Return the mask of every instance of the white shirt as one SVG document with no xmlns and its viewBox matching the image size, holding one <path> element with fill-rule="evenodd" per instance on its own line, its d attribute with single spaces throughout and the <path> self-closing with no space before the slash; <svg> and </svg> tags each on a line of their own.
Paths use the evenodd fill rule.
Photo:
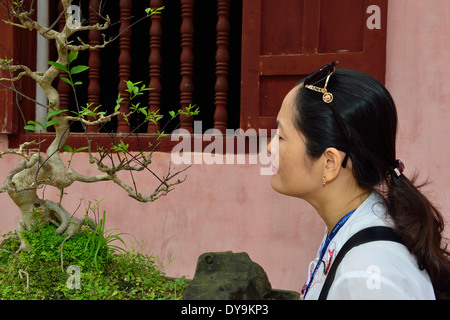
<svg viewBox="0 0 450 320">
<path fill-rule="evenodd" d="M 329 291 L 327 299 L 356 299 L 360 300 L 391 299 L 401 300 L 412 299 L 435 299 L 434 290 L 427 272 L 418 268 L 416 257 L 402 244 L 390 241 L 374 241 L 355 247 L 348 252 L 337 268 L 334 281 Z M 317 300 L 319 296 L 331 264 L 339 251 L 348 239 L 362 229 L 374 226 L 393 226 L 392 220 L 386 212 L 384 201 L 379 194 L 373 192 L 366 200 L 350 217 L 337 233 L 330 243 L 306 295 L 305 300 Z M 326 230 L 321 246 L 318 251 L 316 259 L 310 264 L 306 286 L 309 282 L 310 276 L 320 258 L 320 254 L 327 238 L 328 230 Z"/>
</svg>

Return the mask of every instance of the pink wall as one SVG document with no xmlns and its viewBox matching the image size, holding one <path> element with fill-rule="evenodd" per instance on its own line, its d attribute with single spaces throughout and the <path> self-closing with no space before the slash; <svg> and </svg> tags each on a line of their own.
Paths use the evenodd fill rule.
<svg viewBox="0 0 450 320">
<path fill-rule="evenodd" d="M 450 91 L 446 74 L 450 71 L 449 59 L 450 45 L 450 2 L 446 0 L 390 0 L 389 5 L 389 21 L 387 51 L 387 69 L 386 86 L 391 92 L 397 104 L 400 124 L 398 142 L 398 156 L 405 164 L 409 175 L 418 170 L 421 181 L 428 178 L 431 184 L 425 189 L 427 193 L 440 207 L 450 221 L 449 203 L 450 193 L 450 169 L 447 161 L 450 156 L 450 148 L 448 140 L 450 131 Z M 450 238 L 450 226 L 445 233 Z"/>
<path fill-rule="evenodd" d="M 247 251 L 254 261 L 258 262 L 265 268 L 275 288 L 297 289 L 302 285 L 304 274 L 310 257 L 314 255 L 323 232 L 323 225 L 312 209 L 300 200 L 279 195 L 272 191 L 269 176 L 261 176 L 259 166 L 248 165 L 194 165 L 187 171 L 188 177 L 185 183 L 178 186 L 167 197 L 161 198 L 154 203 L 142 204 L 128 197 L 115 184 L 110 182 L 88 185 L 75 184 L 67 191 L 71 195 L 64 198 L 63 204 L 69 212 L 74 212 L 79 204 L 79 199 L 84 198 L 83 205 L 75 216 L 82 216 L 89 200 L 102 199 L 101 209 L 107 212 L 107 228 L 118 228 L 123 232 L 131 233 L 138 241 L 144 241 L 148 244 L 143 252 L 149 252 L 164 259 L 171 252 L 174 259 L 171 267 L 166 270 L 168 275 L 193 277 L 198 256 L 205 252 L 231 250 L 235 252 Z M 0 194 L 0 201 L 4 207 L 2 218 L 2 227 L 6 225 L 6 230 L 14 229 L 17 223 L 18 215 L 13 203 L 6 194 Z M 87 167 L 87 155 L 79 155 L 72 163 L 73 167 L 86 174 L 94 174 L 96 169 Z M 143 194 L 153 192 L 152 182 L 150 175 L 139 175 L 137 182 Z M 158 171 L 163 172 L 170 160 L 170 154 L 155 154 L 154 162 Z M 2 163 L 0 175 L 4 176 L 17 162 L 7 158 Z M 45 191 L 45 198 L 57 200 L 58 191 L 48 186 Z"/>
<path fill-rule="evenodd" d="M 100 208 L 107 211 L 107 228 L 116 228 L 133 235 L 137 240 L 147 242 L 147 247 L 143 250 L 165 259 L 171 252 L 174 260 L 170 268 L 166 270 L 169 276 L 182 276 L 193 277 L 198 256 L 204 252 L 231 250 L 235 252 L 245 251 L 266 270 L 273 287 L 299 291 L 305 279 L 308 263 L 313 259 L 323 233 L 324 224 L 310 206 L 301 200 L 286 197 L 275 193 L 270 186 L 270 177 L 259 175 L 259 165 L 193 165 L 188 171 L 187 181 L 166 197 L 149 204 L 141 204 L 128 197 L 113 183 L 103 183 L 85 186 L 77 183 L 67 190 L 71 196 L 64 199 L 63 204 L 72 213 L 78 206 L 80 197 L 85 199 L 76 216 L 82 216 L 88 200 L 104 199 Z M 387 86 L 397 103 L 400 116 L 400 128 L 398 156 L 407 165 L 407 175 L 418 169 L 421 173 L 420 177 L 428 178 L 432 184 L 427 190 L 440 206 L 449 222 L 450 170 L 447 165 L 450 154 L 448 143 L 450 115 L 448 104 L 450 92 L 446 82 L 449 73 L 450 31 L 450 2 L 446 0 L 390 0 L 389 5 L 389 19 L 387 57 Z M 17 210 L 6 194 L 0 194 L 1 217 L 0 230 L 6 232 L 15 228 L 18 220 Z M 73 167 L 86 174 L 95 173 L 94 168 L 87 166 L 87 155 L 78 155 L 73 162 Z M 7 173 L 19 160 L 14 157 L 6 157 L 0 161 L 0 177 L 5 177 Z M 170 154 L 155 154 L 154 161 L 157 170 L 164 170 L 170 160 Z M 153 191 L 150 175 L 139 175 L 138 182 L 144 193 Z M 57 199 L 57 192 L 48 187 L 45 192 L 46 198 Z M 0 137 L 0 149 L 5 148 L 5 137 Z"/>
</svg>

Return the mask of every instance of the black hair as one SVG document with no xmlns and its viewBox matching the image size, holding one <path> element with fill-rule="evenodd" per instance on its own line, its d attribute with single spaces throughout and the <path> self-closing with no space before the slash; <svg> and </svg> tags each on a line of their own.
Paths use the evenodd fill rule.
<svg viewBox="0 0 450 320">
<path fill-rule="evenodd" d="M 359 71 L 338 68 L 332 76 L 326 89 L 334 95 L 332 106 L 324 102 L 320 93 L 308 89 L 303 86 L 303 81 L 299 83 L 294 102 L 295 107 L 294 124 L 305 137 L 308 155 L 313 160 L 318 159 L 328 147 L 333 147 L 347 153 L 352 162 L 352 172 L 359 186 L 369 191 L 375 191 L 382 195 L 385 200 L 387 209 L 394 222 L 396 230 L 407 247 L 417 258 L 419 269 L 426 269 L 431 279 L 437 299 L 450 299 L 450 253 L 443 244 L 442 235 L 444 228 L 444 221 L 440 212 L 420 191 L 421 186 L 415 186 L 416 176 L 410 180 L 403 174 L 399 176 L 394 171 L 398 165 L 396 157 L 397 112 L 394 101 L 386 88 L 378 81 L 369 75 Z M 340 127 L 331 108 L 336 110 L 342 118 L 345 128 Z M 348 130 L 349 139 L 343 130 Z"/>
</svg>

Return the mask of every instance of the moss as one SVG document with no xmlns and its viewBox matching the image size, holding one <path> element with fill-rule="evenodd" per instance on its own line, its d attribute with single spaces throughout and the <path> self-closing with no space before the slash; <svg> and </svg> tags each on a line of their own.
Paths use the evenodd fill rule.
<svg viewBox="0 0 450 320">
<path fill-rule="evenodd" d="M 48 225 L 34 232 L 27 232 L 23 234 L 28 244 L 34 249 L 30 252 L 15 253 L 19 246 L 20 242 L 12 233 L 5 235 L 0 247 L 0 299 L 12 299 L 17 300 L 24 299 L 51 300 L 56 299 L 93 300 L 170 299 L 181 299 L 188 282 L 183 277 L 179 279 L 167 279 L 154 256 L 132 251 L 116 251 L 107 246 L 99 249 L 96 262 L 93 258 L 91 235 L 87 229 L 83 229 L 81 233 L 64 242 L 65 235 L 55 235 L 55 227 Z M 75 266 L 79 271 L 78 275 L 69 269 L 68 266 Z M 80 287 L 75 286 L 73 280 L 79 275 Z M 64 241 L 63 252 L 61 261 L 61 246 Z"/>
</svg>

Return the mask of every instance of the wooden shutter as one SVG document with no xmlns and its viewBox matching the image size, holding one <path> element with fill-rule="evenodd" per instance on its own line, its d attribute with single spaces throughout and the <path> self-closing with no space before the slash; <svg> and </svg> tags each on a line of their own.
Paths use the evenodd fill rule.
<svg viewBox="0 0 450 320">
<path fill-rule="evenodd" d="M 268 129 L 274 128 L 275 120 L 284 97 L 292 87 L 308 74 L 331 61 L 339 60 L 339 67 L 361 70 L 368 73 L 384 83 L 386 62 L 387 0 L 285 0 L 281 1 L 267 0 L 243 0 L 243 26 L 241 90 L 241 128 Z"/>
<path fill-rule="evenodd" d="M 35 114 L 34 108 L 35 104 L 33 100 L 27 99 L 26 97 L 35 98 L 35 93 L 36 83 L 28 77 L 23 77 L 22 80 L 18 81 L 13 84 L 9 81 L 2 81 L 0 87 L 0 134 L 14 134 L 19 132 L 19 128 L 25 125 L 21 120 L 22 116 L 27 117 L 31 114 Z M 25 29 L 17 28 L 0 21 L 0 58 L 9 60 L 12 59 L 12 65 L 18 65 L 20 64 L 28 66 L 33 71 L 36 67 L 36 55 L 32 53 L 36 52 L 36 33 Z M 0 78 L 11 78 L 17 76 L 18 72 L 11 73 L 8 71 L 0 70 Z M 7 19 L 8 13 L 4 6 L 0 4 L 0 19 Z M 17 94 L 9 88 L 13 87 L 26 96 Z M 27 3 L 24 7 L 28 7 Z"/>
<path fill-rule="evenodd" d="M 0 133 L 4 134 L 17 133 L 17 109 L 14 103 L 15 93 L 10 89 L 12 86 L 11 82 L 2 81 L 0 87 Z M 2 32 L 0 32 L 0 41 L 1 45 L 0 52 L 0 58 L 5 59 L 13 59 L 14 47 L 14 38 L 13 27 L 2 22 L 0 22 L 2 28 Z M 0 70 L 0 78 L 12 78 L 11 72 Z M 0 13 L 2 17 L 6 15 L 6 10 L 0 5 Z"/>
</svg>

